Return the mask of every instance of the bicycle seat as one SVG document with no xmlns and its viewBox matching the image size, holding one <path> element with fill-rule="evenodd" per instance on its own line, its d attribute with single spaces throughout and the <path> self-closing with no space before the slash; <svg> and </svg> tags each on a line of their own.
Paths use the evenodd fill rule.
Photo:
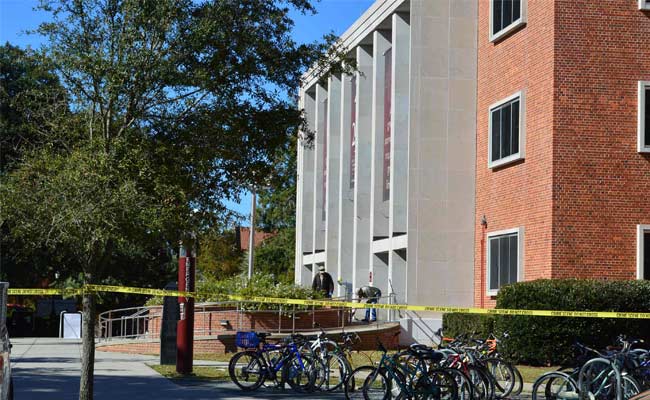
<svg viewBox="0 0 650 400">
<path fill-rule="evenodd" d="M 410 345 L 410 348 L 417 351 L 422 351 L 431 350 L 431 348 L 423 344 L 419 344 L 415 343 Z"/>
<path fill-rule="evenodd" d="M 256 334 L 261 340 L 265 340 L 265 339 L 272 334 L 265 332 L 257 332 Z"/>
<path fill-rule="evenodd" d="M 308 340 L 307 337 L 301 334 L 293 334 L 291 335 L 285 339 L 288 342 L 293 342 L 297 344 L 302 344 L 306 342 Z"/>
<path fill-rule="evenodd" d="M 444 357 L 443 353 L 432 349 L 426 348 L 425 349 L 419 348 L 410 348 L 410 352 L 415 356 L 421 359 L 425 360 L 429 360 L 433 362 L 437 362 L 441 361 Z"/>
</svg>

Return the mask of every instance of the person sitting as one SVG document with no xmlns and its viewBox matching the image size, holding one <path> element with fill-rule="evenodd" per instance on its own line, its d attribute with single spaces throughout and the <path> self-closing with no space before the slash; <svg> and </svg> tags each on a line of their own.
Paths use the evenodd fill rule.
<svg viewBox="0 0 650 400">
<path fill-rule="evenodd" d="M 381 291 L 379 288 L 371 286 L 363 286 L 357 290 L 357 295 L 359 302 L 363 299 L 367 299 L 366 304 L 376 304 L 381 296 Z M 376 315 L 376 308 L 367 308 L 366 311 L 365 318 L 361 321 L 368 322 L 375 322 L 377 318 Z"/>
<path fill-rule="evenodd" d="M 312 285 L 312 290 L 322 292 L 326 298 L 331 298 L 334 290 L 334 283 L 332 278 L 330 274 L 325 271 L 325 268 L 322 264 L 319 268 L 319 273 L 314 277 Z"/>
</svg>

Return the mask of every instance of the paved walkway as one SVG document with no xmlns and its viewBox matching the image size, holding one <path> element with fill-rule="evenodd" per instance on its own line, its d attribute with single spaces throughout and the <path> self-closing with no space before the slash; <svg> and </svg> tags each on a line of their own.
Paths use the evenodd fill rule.
<svg viewBox="0 0 650 400">
<path fill-rule="evenodd" d="M 161 376 L 145 364 L 158 364 L 158 357 L 123 354 L 97 351 L 96 355 L 95 372 L 95 400 L 165 400 L 186 399 L 190 400 L 239 399 L 293 399 L 300 397 L 307 399 L 343 399 L 343 394 L 333 395 L 324 394 L 299 396 L 290 391 L 282 392 L 270 390 L 261 390 L 251 394 L 243 393 L 230 383 L 222 383 L 198 381 L 185 381 L 181 386 Z M 15 400 L 69 400 L 78 399 L 81 341 L 50 338 L 14 338 L 12 342 L 12 363 L 15 391 Z"/>
</svg>

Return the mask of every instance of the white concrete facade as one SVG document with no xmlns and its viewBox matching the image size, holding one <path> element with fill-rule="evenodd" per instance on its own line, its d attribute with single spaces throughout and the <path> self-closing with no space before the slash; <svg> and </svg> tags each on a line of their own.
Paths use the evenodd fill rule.
<svg viewBox="0 0 650 400">
<path fill-rule="evenodd" d="M 357 72 L 352 76 L 343 75 L 317 76 L 315 70 L 307 73 L 300 91 L 300 107 L 304 110 L 313 140 L 303 142 L 298 151 L 297 221 L 295 275 L 297 284 L 310 285 L 317 266 L 322 264 L 339 283 L 336 295 L 350 297 L 356 288 L 369 284 L 380 288 L 387 302 L 416 304 L 470 306 L 473 302 L 473 282 L 477 39 L 477 3 L 472 0 L 378 0 L 341 37 L 342 42 L 356 62 Z M 401 319 L 406 340 L 428 341 L 441 320 L 439 314 L 384 313 L 382 318 Z"/>
</svg>

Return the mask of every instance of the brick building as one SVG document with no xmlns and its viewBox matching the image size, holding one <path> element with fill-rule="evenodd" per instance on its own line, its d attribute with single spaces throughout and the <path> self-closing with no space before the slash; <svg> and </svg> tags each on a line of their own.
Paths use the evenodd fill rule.
<svg viewBox="0 0 650 400">
<path fill-rule="evenodd" d="M 525 0 L 511 1 L 478 1 L 478 48 L 475 273 L 475 305 L 494 305 L 493 296 L 501 285 L 512 281 L 567 277 L 613 279 L 650 278 L 645 249 L 650 242 L 650 203 L 647 196 L 650 188 L 650 155 L 645 144 L 649 130 L 644 122 L 650 108 L 645 101 L 650 73 L 650 2 L 623 0 L 596 2 L 565 0 L 547 1 Z M 501 22 L 494 11 L 507 4 L 514 5 L 512 11 L 501 15 L 506 21 Z"/>
<path fill-rule="evenodd" d="M 362 70 L 355 77 L 334 76 L 324 80 L 310 70 L 301 89 L 301 105 L 315 134 L 314 146 L 299 148 L 296 280 L 305 284 L 320 263 L 356 288 L 369 282 L 387 289 L 400 301 L 417 304 L 493 306 L 498 287 L 511 282 L 541 278 L 650 279 L 650 116 L 650 34 L 650 0 L 612 0 L 604 2 L 575 0 L 379 0 L 341 37 Z M 403 51 L 386 64 L 385 53 Z M 414 316 L 402 316 L 407 327 Z"/>
</svg>

